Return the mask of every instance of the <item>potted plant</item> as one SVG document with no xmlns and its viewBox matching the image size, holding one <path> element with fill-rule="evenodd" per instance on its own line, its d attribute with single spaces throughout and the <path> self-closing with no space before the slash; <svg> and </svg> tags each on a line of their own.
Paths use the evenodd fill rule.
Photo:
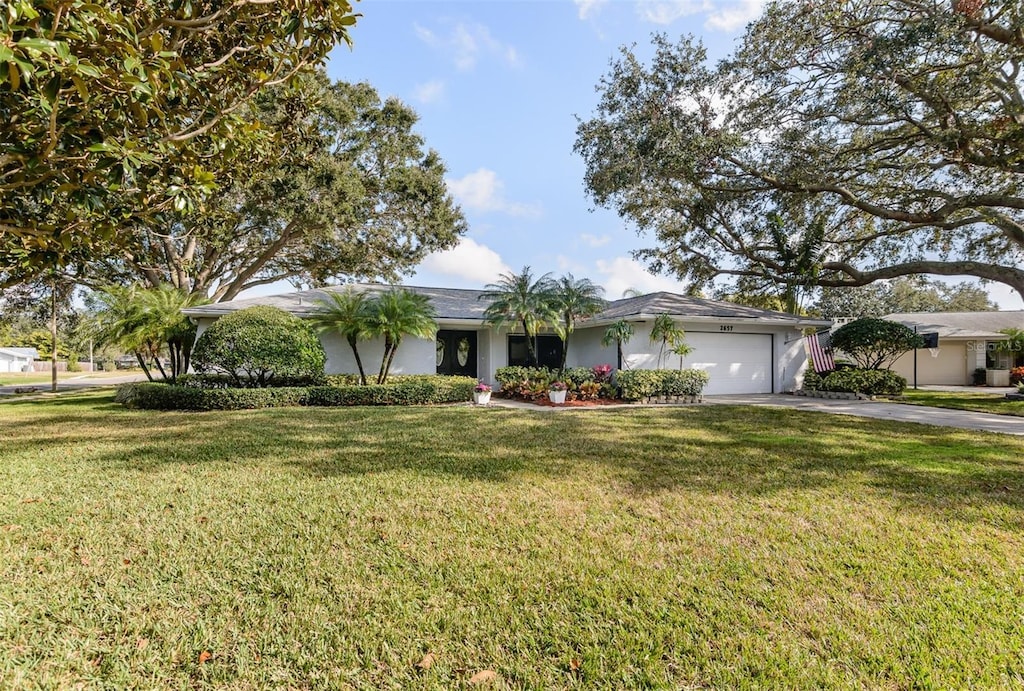
<svg viewBox="0 0 1024 691">
<path fill-rule="evenodd" d="M 488 405 L 489 403 L 492 391 L 491 386 L 481 381 L 475 386 L 473 394 L 474 403 L 477 405 Z"/>
<path fill-rule="evenodd" d="M 568 387 L 566 383 L 562 381 L 554 381 L 548 387 L 548 394 L 550 402 L 557 404 L 564 404 L 566 397 Z"/>
</svg>

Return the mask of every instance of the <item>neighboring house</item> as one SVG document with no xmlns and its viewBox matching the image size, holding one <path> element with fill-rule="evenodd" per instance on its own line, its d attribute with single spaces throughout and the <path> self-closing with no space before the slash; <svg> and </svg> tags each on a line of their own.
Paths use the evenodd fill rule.
<svg viewBox="0 0 1024 691">
<path fill-rule="evenodd" d="M 757 309 L 731 303 L 662 292 L 609 302 L 605 311 L 578 325 L 569 341 L 568 366 L 618 365 L 616 345 L 601 346 L 601 340 L 607 326 L 621 319 L 632 323 L 636 333 L 624 347 L 626 368 L 656 368 L 659 346 L 650 342 L 651 323 L 658 314 L 670 314 L 685 331 L 687 343 L 695 350 L 682 361 L 684 367 L 706 370 L 711 377 L 706 393 L 770 393 L 798 389 L 806 363 L 801 328 L 830 326 L 829 321 Z M 506 365 L 527 364 L 526 336 L 514 329 L 495 329 L 483 321 L 488 302 L 480 297 L 484 291 L 440 288 L 405 287 L 431 298 L 439 328 L 435 342 L 410 337 L 403 341 L 391 371 L 398 373 L 466 374 L 493 383 L 495 370 Z M 275 296 L 244 299 L 190 308 L 183 311 L 198 324 L 198 335 L 220 316 L 255 305 L 272 305 L 304 318 L 312 314 L 325 291 L 345 290 L 348 285 Z M 355 372 L 355 362 L 348 344 L 338 334 L 323 334 L 328 373 Z M 536 336 L 540 364 L 557 367 L 561 356 L 561 341 L 550 329 Z M 360 354 L 368 373 L 378 368 L 384 345 L 378 340 L 360 343 Z M 391 286 L 359 284 L 352 289 L 380 293 Z M 678 368 L 679 357 L 666 353 L 664 367 Z"/>
<path fill-rule="evenodd" d="M 901 313 L 886 315 L 884 319 L 899 322 L 920 333 L 938 333 L 938 348 L 917 350 L 917 385 L 968 385 L 972 383 L 975 369 L 1007 369 L 1024 360 L 1024 354 L 1001 353 L 996 344 L 1007 337 L 1001 331 L 1012 328 L 1024 329 L 1024 311 L 988 311 L 980 312 L 918 313 Z M 899 357 L 892 368 L 914 385 L 914 351 Z"/>
<path fill-rule="evenodd" d="M 38 350 L 34 348 L 8 347 L 0 347 L 0 372 L 6 373 L 19 372 L 31 372 L 33 369 L 33 361 L 39 358 Z"/>
</svg>

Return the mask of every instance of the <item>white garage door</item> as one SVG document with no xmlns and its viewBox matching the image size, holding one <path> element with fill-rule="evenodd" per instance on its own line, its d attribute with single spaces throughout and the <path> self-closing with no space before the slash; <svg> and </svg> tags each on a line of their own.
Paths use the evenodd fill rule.
<svg viewBox="0 0 1024 691">
<path fill-rule="evenodd" d="M 705 393 L 710 395 L 721 394 L 772 393 L 773 367 L 772 336 L 767 334 L 705 333 L 686 331 L 686 342 L 695 350 L 684 359 L 684 366 L 708 372 L 710 379 Z"/>
</svg>

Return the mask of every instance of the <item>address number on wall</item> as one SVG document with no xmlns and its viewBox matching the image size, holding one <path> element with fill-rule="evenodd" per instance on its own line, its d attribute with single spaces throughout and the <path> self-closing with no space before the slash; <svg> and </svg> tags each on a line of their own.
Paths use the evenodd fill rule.
<svg viewBox="0 0 1024 691">
<path fill-rule="evenodd" d="M 734 326 L 730 325 L 720 325 L 720 331 L 727 332 L 731 332 L 734 330 Z"/>
</svg>

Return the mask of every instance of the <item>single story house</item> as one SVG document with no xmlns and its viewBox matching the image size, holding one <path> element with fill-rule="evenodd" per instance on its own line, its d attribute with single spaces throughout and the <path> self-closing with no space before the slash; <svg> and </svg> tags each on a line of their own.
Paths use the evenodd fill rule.
<svg viewBox="0 0 1024 691">
<path fill-rule="evenodd" d="M 0 372 L 6 373 L 19 372 L 29 372 L 33 371 L 33 362 L 40 357 L 36 348 L 9 347 L 0 347 Z"/>
<path fill-rule="evenodd" d="M 976 368 L 1005 370 L 1024 364 L 1024 353 L 1011 353 L 1000 351 L 996 345 L 1007 338 L 1001 331 L 1011 328 L 1024 329 L 1024 311 L 986 311 L 980 312 L 918 313 L 898 313 L 886 315 L 884 319 L 901 323 L 922 334 L 938 333 L 938 348 L 917 350 L 917 385 L 971 385 Z M 896 361 L 892 369 L 914 384 L 914 352 L 907 352 Z"/>
<path fill-rule="evenodd" d="M 791 392 L 800 386 L 806 361 L 801 329 L 828 327 L 832 322 L 723 302 L 661 292 L 611 301 L 601 313 L 579 324 L 569 339 L 567 365 L 589 367 L 604 363 L 629 368 L 658 368 L 659 346 L 649 339 L 654 318 L 668 313 L 684 331 L 693 352 L 680 362 L 678 357 L 667 352 L 661 366 L 667 368 L 683 367 L 702 369 L 710 374 L 707 394 Z M 439 327 L 435 341 L 405 338 L 391 367 L 393 373 L 431 373 L 468 375 L 493 384 L 496 369 L 509 365 L 527 364 L 526 336 L 514 326 L 497 329 L 483 321 L 488 302 L 482 298 L 484 291 L 476 290 L 403 286 L 409 290 L 430 297 Z M 326 292 L 352 289 L 369 292 L 387 291 L 391 285 L 361 284 L 246 299 L 188 308 L 183 312 L 195 321 L 200 335 L 213 321 L 223 315 L 255 305 L 272 305 L 300 317 L 310 317 Z M 357 371 L 348 343 L 337 334 L 325 333 L 321 337 L 327 356 L 327 373 L 341 373 Z M 608 325 L 624 319 L 633 325 L 634 335 L 624 346 L 624 363 L 617 363 L 617 345 L 604 346 L 600 343 Z M 562 343 L 552 330 L 543 331 L 535 337 L 540 365 L 559 366 Z M 383 342 L 371 340 L 358 345 L 366 370 L 375 371 L 383 353 Z"/>
</svg>

